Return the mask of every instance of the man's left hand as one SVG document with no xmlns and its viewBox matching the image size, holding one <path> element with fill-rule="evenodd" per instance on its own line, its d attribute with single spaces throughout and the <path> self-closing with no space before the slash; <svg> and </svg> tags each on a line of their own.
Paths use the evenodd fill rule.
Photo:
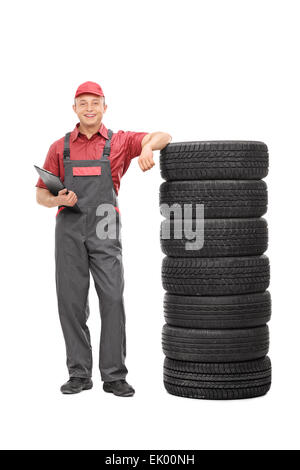
<svg viewBox="0 0 300 470">
<path fill-rule="evenodd" d="M 154 160 L 153 159 L 153 151 L 151 147 L 152 146 L 144 145 L 140 156 L 139 155 L 138 163 L 142 171 L 144 171 L 144 172 L 152 168 L 155 164 Z"/>
</svg>

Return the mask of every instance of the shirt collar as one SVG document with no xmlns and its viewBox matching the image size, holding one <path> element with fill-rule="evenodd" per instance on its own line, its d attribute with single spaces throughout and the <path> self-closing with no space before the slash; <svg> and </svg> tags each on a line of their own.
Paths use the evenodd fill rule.
<svg viewBox="0 0 300 470">
<path fill-rule="evenodd" d="M 100 126 L 100 127 L 97 133 L 98 133 L 106 139 L 108 139 L 108 131 L 104 124 L 102 122 Z M 79 127 L 80 123 L 78 122 L 75 127 L 71 134 L 71 137 L 73 143 L 77 138 L 80 132 L 79 131 Z"/>
</svg>

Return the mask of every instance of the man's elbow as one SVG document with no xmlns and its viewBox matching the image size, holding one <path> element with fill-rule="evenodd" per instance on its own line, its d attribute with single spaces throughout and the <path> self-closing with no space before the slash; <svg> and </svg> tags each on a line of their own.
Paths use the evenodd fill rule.
<svg viewBox="0 0 300 470">
<path fill-rule="evenodd" d="M 168 133 L 164 132 L 160 132 L 161 138 L 163 142 L 162 141 L 163 147 L 161 148 L 163 148 L 171 142 L 172 138 L 172 136 Z"/>
<path fill-rule="evenodd" d="M 39 189 L 41 188 L 36 188 L 36 202 L 39 204 L 41 204 L 40 199 L 40 193 Z"/>
<path fill-rule="evenodd" d="M 36 189 L 36 202 L 40 205 L 45 205 L 45 193 L 48 190 L 38 187 Z"/>
<path fill-rule="evenodd" d="M 170 134 L 166 134 L 168 135 L 168 143 L 170 143 L 172 139 L 172 136 Z"/>
<path fill-rule="evenodd" d="M 152 146 L 152 150 L 160 150 L 162 149 L 170 143 L 172 139 L 172 137 L 169 133 L 158 131 L 156 132 L 150 133 L 144 136 L 143 140 L 142 141 L 142 147 L 145 145 L 149 144 Z"/>
<path fill-rule="evenodd" d="M 162 133 L 164 137 L 165 141 L 165 142 L 162 148 L 163 148 L 168 145 L 171 141 L 172 140 L 172 136 L 168 133 Z"/>
</svg>

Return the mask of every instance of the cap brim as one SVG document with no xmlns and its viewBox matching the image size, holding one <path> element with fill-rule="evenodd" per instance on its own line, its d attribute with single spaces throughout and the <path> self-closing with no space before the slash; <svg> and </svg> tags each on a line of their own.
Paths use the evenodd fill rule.
<svg viewBox="0 0 300 470">
<path fill-rule="evenodd" d="M 83 91 L 75 95 L 75 99 L 76 98 L 79 96 L 83 94 L 92 94 L 98 96 L 103 96 L 104 98 L 104 95 L 102 95 L 99 93 L 92 91 Z"/>
</svg>

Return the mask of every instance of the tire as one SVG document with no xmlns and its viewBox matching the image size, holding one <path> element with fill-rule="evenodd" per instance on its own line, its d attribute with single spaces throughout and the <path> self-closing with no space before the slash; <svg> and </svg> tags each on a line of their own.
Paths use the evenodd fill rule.
<svg viewBox="0 0 300 470">
<path fill-rule="evenodd" d="M 217 400 L 246 399 L 265 395 L 270 390 L 272 377 L 271 362 L 268 356 L 267 357 L 253 361 L 234 363 L 213 363 L 209 364 L 201 363 L 178 361 L 167 358 L 164 359 L 163 380 L 165 388 L 170 394 L 183 397 L 202 399 Z"/>
<path fill-rule="evenodd" d="M 178 142 L 168 144 L 160 153 L 160 170 L 162 178 L 166 180 L 185 180 L 216 179 L 260 179 L 266 177 L 268 173 L 268 147 L 262 142 L 232 141 L 211 141 L 201 142 Z"/>
<path fill-rule="evenodd" d="M 269 322 L 271 315 L 271 294 L 267 291 L 260 293 L 232 296 L 214 296 L 208 297 L 194 296 L 192 297 L 165 293 L 163 305 L 164 309 L 164 317 L 167 324 L 171 326 L 175 326 L 183 328 L 202 329 L 224 329 L 247 328 L 261 326 Z"/>
<path fill-rule="evenodd" d="M 181 181 L 163 182 L 160 186 L 160 196 L 159 201 L 160 205 L 167 204 L 169 207 L 176 203 L 179 212 L 171 212 L 170 218 L 195 218 L 200 216 L 196 211 L 196 204 L 204 204 L 204 218 L 235 218 L 260 217 L 265 214 L 267 207 L 267 186 L 265 182 L 260 180 L 217 180 L 209 181 Z M 192 210 L 191 215 L 187 215 L 184 204 L 192 204 Z"/>
<path fill-rule="evenodd" d="M 269 331 L 267 325 L 254 328 L 240 329 L 193 329 L 174 327 L 166 324 L 163 326 L 162 339 L 162 348 L 166 357 L 177 360 L 208 363 L 231 362 L 239 362 L 252 360 L 262 358 L 268 353 L 269 347 Z"/>
<path fill-rule="evenodd" d="M 170 294 L 215 296 L 222 295 L 234 295 L 261 292 L 265 291 L 269 287 L 270 276 L 269 261 L 267 256 L 263 256 L 216 258 L 180 258 L 164 257 L 162 264 L 162 280 L 163 288 Z"/>
<path fill-rule="evenodd" d="M 254 218 L 252 219 L 204 219 L 204 235 L 200 231 L 200 225 L 196 225 L 196 219 L 190 219 L 191 228 L 195 237 L 197 229 L 198 231 L 197 238 L 202 241 L 204 237 L 204 244 L 202 248 L 198 245 L 199 249 L 190 249 L 186 243 L 192 243 L 192 246 L 197 247 L 197 239 L 188 239 L 185 234 L 188 233 L 189 227 L 185 218 L 184 225 L 180 220 L 180 226 L 176 227 L 175 221 L 166 219 L 161 222 L 160 237 L 161 250 L 165 255 L 173 257 L 218 257 L 237 256 L 260 255 L 266 251 L 268 246 L 268 228 L 267 221 L 262 218 Z M 169 223 L 170 232 L 167 231 Z M 170 235 L 169 239 L 165 238 Z"/>
</svg>

